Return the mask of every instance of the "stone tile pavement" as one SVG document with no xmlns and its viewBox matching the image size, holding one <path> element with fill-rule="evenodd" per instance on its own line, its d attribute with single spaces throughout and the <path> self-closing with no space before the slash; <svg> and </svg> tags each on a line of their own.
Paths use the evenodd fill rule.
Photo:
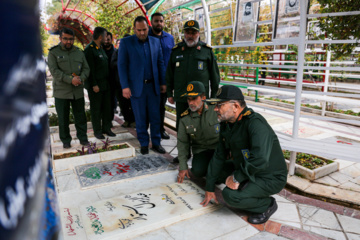
<svg viewBox="0 0 360 240">
<path fill-rule="evenodd" d="M 137 237 L 133 239 L 360 239 L 360 192 L 359 188 L 360 182 L 360 164 L 339 159 L 334 159 L 340 163 L 340 170 L 317 180 L 311 181 L 295 176 L 289 177 L 288 185 L 289 190 L 285 189 L 275 196 L 279 207 L 277 211 L 266 224 L 258 225 L 248 224 L 246 214 L 235 209 L 228 207 L 221 198 L 221 189 L 216 190 L 218 198 L 224 206 L 214 212 L 186 219 L 171 225 L 165 226 Z M 56 173 L 55 175 L 59 196 L 60 204 L 74 202 L 74 194 L 82 194 L 76 201 L 80 204 L 106 199 L 118 195 L 158 186 L 167 182 L 174 182 L 178 171 L 172 171 L 139 179 L 126 181 L 120 184 L 109 185 L 96 189 L 81 190 L 78 183 L 74 184 L 77 180 L 70 171 Z M 315 120 L 301 122 L 304 137 L 316 138 L 340 136 L 358 141 L 360 137 L 360 130 L 356 128 L 343 126 L 337 130 L 336 124 L 327 123 L 324 129 Z M 168 140 L 162 140 L 162 144 L 168 153 L 165 155 L 169 161 L 178 154 L 176 146 L 176 132 L 167 128 L 172 137 Z M 279 115 L 266 112 L 264 116 L 269 119 L 275 129 L 287 131 L 291 120 L 284 117 L 278 122 Z M 119 132 L 116 141 L 132 141 L 134 147 L 139 148 L 136 138 L 136 130 L 127 128 L 126 131 Z M 204 179 L 194 179 L 199 186 L 204 187 Z M 115 118 L 118 126 L 122 124 L 122 118 Z M 55 145 L 53 149 L 61 152 L 60 147 Z M 79 145 L 74 144 L 73 148 L 76 149 Z"/>
</svg>

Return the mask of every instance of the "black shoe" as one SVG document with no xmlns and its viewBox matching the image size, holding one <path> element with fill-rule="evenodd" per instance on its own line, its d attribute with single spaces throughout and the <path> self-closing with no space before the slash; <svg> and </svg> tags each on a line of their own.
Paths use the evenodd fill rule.
<svg viewBox="0 0 360 240">
<path fill-rule="evenodd" d="M 248 217 L 248 222 L 254 224 L 261 224 L 267 222 L 271 215 L 275 213 L 278 207 L 276 201 L 272 196 L 271 198 L 271 204 L 269 208 L 263 213 L 257 214 L 252 215 Z"/>
<path fill-rule="evenodd" d="M 164 139 L 170 139 L 170 136 L 164 131 L 162 132 L 161 133 L 161 138 Z"/>
<path fill-rule="evenodd" d="M 66 149 L 71 148 L 71 144 L 69 143 L 63 143 L 63 148 L 64 148 Z"/>
<path fill-rule="evenodd" d="M 106 134 L 111 137 L 115 137 L 117 135 L 110 130 L 106 131 L 103 131 L 104 134 Z"/>
<path fill-rule="evenodd" d="M 105 139 L 104 135 L 102 134 L 95 134 L 95 137 L 98 139 Z"/>
<path fill-rule="evenodd" d="M 84 141 L 80 141 L 80 144 L 84 146 L 88 146 L 90 144 L 88 140 Z"/>
<path fill-rule="evenodd" d="M 178 157 L 174 157 L 176 158 L 173 158 L 173 163 L 179 163 L 179 161 Z"/>
<path fill-rule="evenodd" d="M 144 155 L 148 154 L 149 153 L 149 149 L 148 146 L 142 146 L 140 150 L 141 154 Z"/>
<path fill-rule="evenodd" d="M 167 153 L 166 152 L 166 150 L 160 145 L 156 146 L 154 146 L 151 148 L 152 150 L 157 152 L 161 154 Z"/>
</svg>

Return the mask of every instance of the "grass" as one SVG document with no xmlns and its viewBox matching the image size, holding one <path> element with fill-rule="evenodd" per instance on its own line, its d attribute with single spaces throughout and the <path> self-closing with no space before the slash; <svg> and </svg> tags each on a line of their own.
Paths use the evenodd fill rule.
<svg viewBox="0 0 360 240">
<path fill-rule="evenodd" d="M 324 166 L 328 164 L 333 163 L 333 161 L 331 160 L 324 159 L 314 155 L 303 153 L 297 153 L 296 158 L 296 164 L 300 165 L 311 170 Z M 290 151 L 286 150 L 283 150 L 283 152 L 285 159 L 290 159 Z"/>
</svg>

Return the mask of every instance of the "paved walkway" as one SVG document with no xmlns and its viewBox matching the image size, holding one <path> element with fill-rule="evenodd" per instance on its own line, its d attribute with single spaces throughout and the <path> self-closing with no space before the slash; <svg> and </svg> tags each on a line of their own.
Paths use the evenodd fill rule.
<svg viewBox="0 0 360 240">
<path fill-rule="evenodd" d="M 257 239 L 360 239 L 360 163 L 349 162 L 341 159 L 334 159 L 341 164 L 339 171 L 314 181 L 310 181 L 296 176 L 288 177 L 288 190 L 285 189 L 275 196 L 279 206 L 278 210 L 265 225 L 250 225 L 244 213 L 226 206 L 221 196 L 221 190 L 225 185 L 219 185 L 216 193 L 220 202 L 225 206 L 215 211 L 185 219 L 171 225 L 162 227 L 139 236 L 134 232 L 135 239 Z M 169 171 L 159 174 L 129 180 L 115 184 L 89 189 L 81 189 L 72 169 L 55 173 L 56 188 L 58 192 L 60 207 L 64 204 L 83 204 L 111 198 L 123 194 L 128 194 L 139 191 L 176 182 L 177 170 Z M 341 124 L 329 123 L 308 119 L 302 119 L 300 125 L 300 137 L 332 142 L 340 141 L 339 144 L 360 144 L 360 128 Z M 292 126 L 291 117 L 259 108 L 253 107 L 255 111 L 260 112 L 269 122 L 275 130 L 290 133 Z M 115 143 L 129 141 L 136 149 L 139 155 L 139 145 L 135 137 L 136 133 L 134 129 L 125 129 L 120 126 L 123 122 L 121 118 L 115 118 L 113 131 L 117 133 L 116 138 L 111 138 Z M 178 154 L 176 146 L 176 132 L 168 129 L 171 136 L 170 140 L 163 140 L 162 144 L 168 153 L 164 155 L 169 161 Z M 64 151 L 61 144 L 56 137 L 57 133 L 53 130 L 51 137 L 53 153 L 60 153 L 77 149 L 81 147 L 77 140 L 72 141 L 72 149 Z M 205 179 L 192 179 L 199 187 L 204 187 Z M 89 126 L 88 131 L 90 141 L 102 142 L 93 137 Z M 70 239 L 61 235 L 60 239 Z M 73 130 L 72 135 L 76 138 Z"/>
<path fill-rule="evenodd" d="M 279 209 L 266 224 L 258 225 L 250 225 L 260 232 L 253 232 L 253 228 L 245 227 L 239 227 L 235 230 L 216 239 L 231 239 L 240 237 L 244 240 L 249 232 L 256 233 L 248 239 L 280 239 L 284 238 L 295 239 L 360 239 L 360 206 L 360 164 L 339 159 L 333 159 L 340 164 L 339 171 L 313 181 L 296 176 L 289 176 L 287 186 L 291 188 L 291 191 L 285 189 L 274 197 L 278 200 Z M 301 120 L 300 127 L 300 137 L 308 137 L 325 141 L 340 141 L 339 145 L 344 143 L 340 142 L 344 140 L 356 145 L 360 143 L 360 128 L 356 127 L 333 123 L 325 123 L 320 121 L 309 119 Z M 292 122 L 291 117 L 268 111 L 264 112 L 259 108 L 253 107 L 256 111 L 261 113 L 265 117 L 276 131 L 281 131 L 285 133 L 290 133 L 292 126 Z M 166 129 L 171 135 L 170 140 L 162 140 L 162 145 L 172 157 L 177 156 L 176 139 L 176 132 L 170 129 Z M 188 239 L 186 235 L 180 238 L 175 236 L 171 230 L 167 231 L 160 230 L 153 233 L 151 239 L 158 239 L 159 236 L 167 236 L 162 239 Z M 246 215 L 234 209 L 229 208 L 237 215 L 246 221 Z M 210 237 L 200 236 L 204 233 L 200 230 L 199 239 L 214 239 Z M 217 190 L 218 199 L 221 198 L 220 190 Z M 167 119 L 168 124 L 173 124 L 171 120 Z M 200 181 L 199 185 L 204 187 L 204 183 Z M 205 229 L 212 229 L 211 225 Z M 149 239 L 147 235 L 142 239 Z M 217 229 L 220 227 L 212 226 Z M 221 203 L 226 205 L 222 200 Z M 300 193 L 300 195 L 292 192 Z M 307 195 L 312 197 L 302 196 Z M 191 159 L 189 162 L 191 166 Z"/>
</svg>

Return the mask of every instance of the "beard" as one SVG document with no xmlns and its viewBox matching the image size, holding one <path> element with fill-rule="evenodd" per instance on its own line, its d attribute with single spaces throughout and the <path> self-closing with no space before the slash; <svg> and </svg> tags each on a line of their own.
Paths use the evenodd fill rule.
<svg viewBox="0 0 360 240">
<path fill-rule="evenodd" d="M 63 47 L 67 50 L 70 50 L 72 48 L 73 44 L 68 44 L 70 43 L 65 44 L 61 43 Z"/>
<path fill-rule="evenodd" d="M 156 26 L 153 26 L 152 29 L 154 32 L 158 34 L 159 33 L 163 31 L 163 27 L 160 25 Z"/>
<path fill-rule="evenodd" d="M 191 42 L 185 38 L 184 37 L 185 44 L 186 42 L 187 47 L 192 47 L 196 46 L 199 41 L 199 36 L 195 39 L 190 39 L 194 41 L 192 42 Z"/>
<path fill-rule="evenodd" d="M 217 114 L 218 120 L 221 122 L 231 122 L 235 117 L 233 113 L 232 115 L 232 110 L 229 108 L 227 111 L 222 114 L 221 115 L 218 111 Z"/>
<path fill-rule="evenodd" d="M 201 104 L 197 106 L 195 105 L 189 105 L 190 110 L 193 112 L 195 112 L 199 110 L 203 105 Z"/>
<path fill-rule="evenodd" d="M 109 48 L 111 45 L 111 43 L 104 43 L 103 46 L 105 48 Z"/>
</svg>

